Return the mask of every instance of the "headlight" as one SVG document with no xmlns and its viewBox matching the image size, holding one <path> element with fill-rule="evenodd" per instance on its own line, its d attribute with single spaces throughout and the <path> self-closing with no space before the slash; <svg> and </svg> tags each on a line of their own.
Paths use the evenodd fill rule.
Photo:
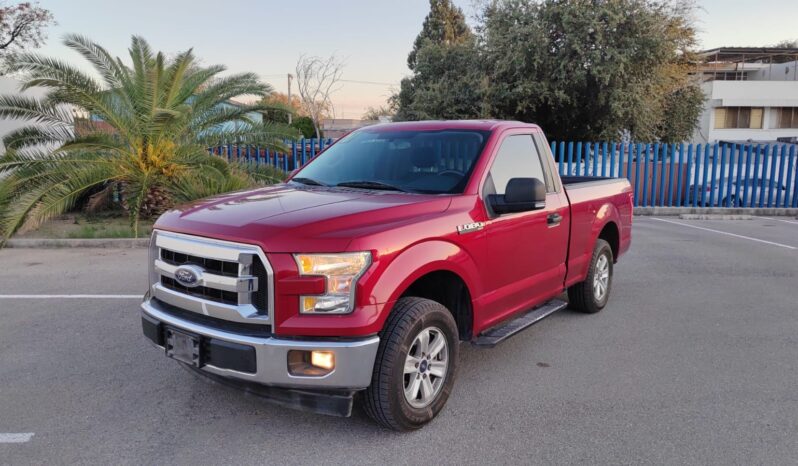
<svg viewBox="0 0 798 466">
<path fill-rule="evenodd" d="M 355 288 L 357 281 L 369 266 L 371 262 L 371 254 L 367 252 L 358 252 L 354 253 L 326 254 L 294 254 L 301 276 L 324 276 L 326 280 L 326 289 L 324 294 L 313 296 L 300 296 L 300 312 L 306 314 L 344 314 L 353 311 L 355 296 Z"/>
</svg>

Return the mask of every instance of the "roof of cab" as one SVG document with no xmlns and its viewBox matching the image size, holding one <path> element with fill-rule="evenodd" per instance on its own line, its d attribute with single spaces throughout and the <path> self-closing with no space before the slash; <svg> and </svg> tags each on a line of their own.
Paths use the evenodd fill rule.
<svg viewBox="0 0 798 466">
<path fill-rule="evenodd" d="M 411 121 L 405 122 L 387 123 L 366 127 L 373 129 L 377 128 L 388 130 L 429 131 L 452 129 L 466 129 L 484 131 L 491 131 L 499 129 L 514 128 L 532 128 L 540 130 L 539 125 L 517 121 L 501 120 L 427 120 L 423 121 Z"/>
</svg>

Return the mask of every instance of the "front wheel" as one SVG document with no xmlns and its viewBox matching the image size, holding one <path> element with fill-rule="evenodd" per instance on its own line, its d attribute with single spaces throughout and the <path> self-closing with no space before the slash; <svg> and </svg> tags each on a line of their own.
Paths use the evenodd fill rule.
<svg viewBox="0 0 798 466">
<path fill-rule="evenodd" d="M 576 284 L 568 288 L 569 308 L 586 313 L 596 313 L 603 309 L 608 302 L 611 289 L 613 266 L 613 253 L 609 243 L 602 239 L 598 239 L 595 245 L 589 270 L 585 281 Z"/>
<path fill-rule="evenodd" d="M 457 326 L 450 312 L 441 304 L 427 299 L 409 297 L 398 300 L 382 332 L 371 384 L 365 393 L 364 406 L 366 413 L 377 422 L 391 429 L 402 431 L 417 429 L 432 420 L 442 409 L 448 399 L 454 382 L 459 346 Z"/>
</svg>

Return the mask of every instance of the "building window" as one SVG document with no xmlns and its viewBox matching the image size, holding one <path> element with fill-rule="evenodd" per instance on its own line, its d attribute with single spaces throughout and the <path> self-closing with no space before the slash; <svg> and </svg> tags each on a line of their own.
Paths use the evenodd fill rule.
<svg viewBox="0 0 798 466">
<path fill-rule="evenodd" d="M 720 107 L 715 109 L 715 129 L 729 129 L 734 128 L 743 129 L 762 129 L 763 125 L 763 108 L 759 107 Z"/>
<path fill-rule="evenodd" d="M 785 129 L 794 128 L 798 128 L 798 108 L 794 107 L 773 108 L 776 116 L 776 121 L 775 128 Z"/>
</svg>

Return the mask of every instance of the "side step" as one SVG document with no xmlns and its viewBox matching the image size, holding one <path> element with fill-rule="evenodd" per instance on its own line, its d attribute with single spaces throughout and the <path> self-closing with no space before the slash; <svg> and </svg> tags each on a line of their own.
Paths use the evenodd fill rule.
<svg viewBox="0 0 798 466">
<path fill-rule="evenodd" d="M 472 343 L 474 346 L 491 348 L 503 341 L 533 325 L 557 311 L 564 309 L 569 303 L 558 299 L 554 299 L 538 307 L 533 309 L 511 320 L 504 322 L 481 333 Z"/>
</svg>

